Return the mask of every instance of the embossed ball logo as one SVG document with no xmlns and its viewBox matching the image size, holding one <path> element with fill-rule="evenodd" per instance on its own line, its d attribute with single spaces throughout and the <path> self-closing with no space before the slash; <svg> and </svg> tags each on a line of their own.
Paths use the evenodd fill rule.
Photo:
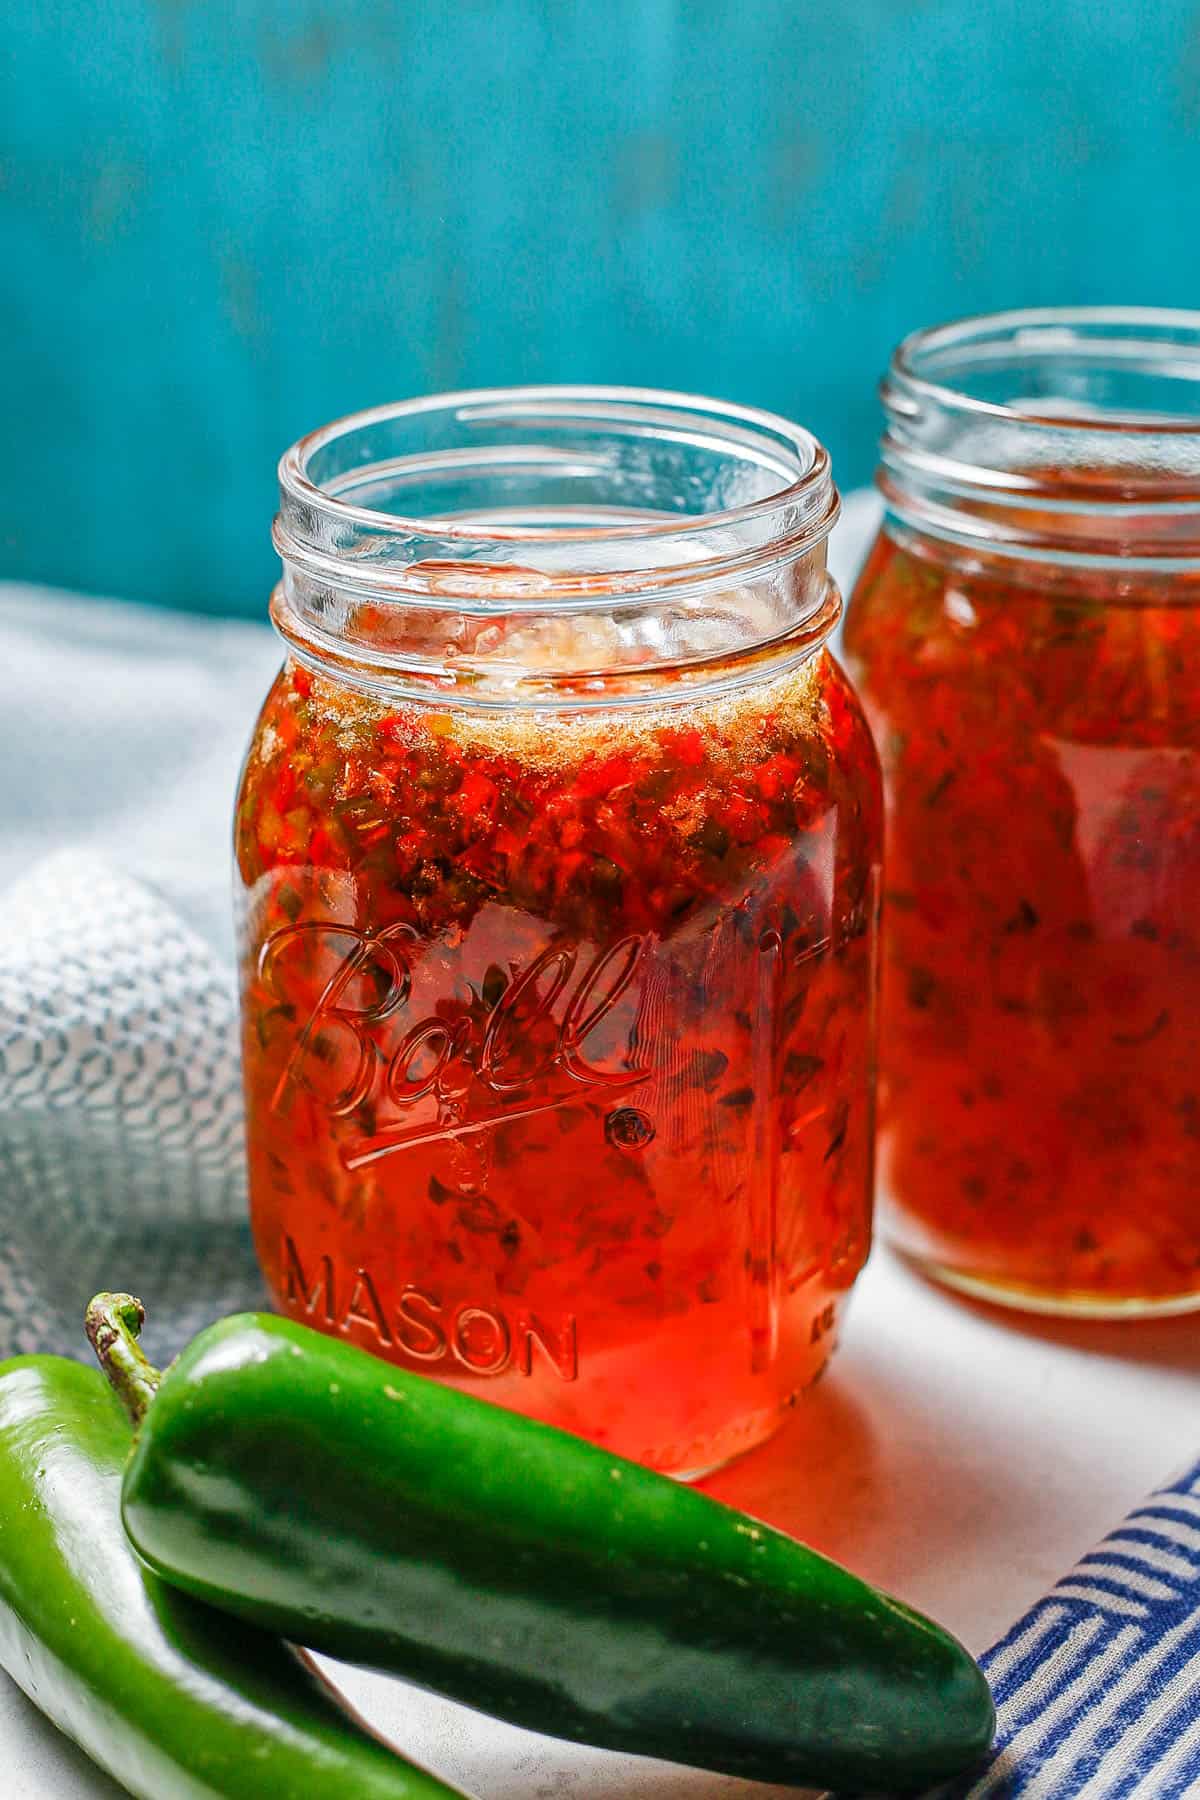
<svg viewBox="0 0 1200 1800">
<path fill-rule="evenodd" d="M 341 1143 L 341 1161 L 351 1172 L 418 1144 L 464 1137 L 565 1106 L 587 1091 L 630 1089 L 648 1079 L 645 1065 L 610 1066 L 595 1060 L 599 1030 L 635 980 L 644 945 L 641 936 L 629 935 L 587 959 L 575 945 L 551 944 L 522 967 L 491 971 L 466 1002 L 446 1000 L 414 1021 L 409 1017 L 416 962 L 427 946 L 407 923 L 369 932 L 327 921 L 304 921 L 278 929 L 263 945 L 258 962 L 259 980 L 284 1003 L 282 975 L 294 955 L 318 959 L 328 969 L 315 1007 L 301 1023 L 273 1096 L 272 1109 L 285 1112 L 297 1090 L 314 1097 L 332 1119 L 373 1116 L 376 1129 Z M 650 1117 L 637 1108 L 622 1105 L 609 1114 L 604 1127 L 610 1144 L 637 1149 L 655 1136 Z M 426 1098 L 431 1102 L 418 1123 L 406 1115 Z"/>
</svg>

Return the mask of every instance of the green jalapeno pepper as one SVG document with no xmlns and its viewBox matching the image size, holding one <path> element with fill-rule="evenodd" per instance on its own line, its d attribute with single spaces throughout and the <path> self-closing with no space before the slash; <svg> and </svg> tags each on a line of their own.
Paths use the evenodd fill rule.
<svg viewBox="0 0 1200 1800">
<path fill-rule="evenodd" d="M 280 1317 L 243 1315 L 204 1330 L 160 1378 L 135 1343 L 142 1308 L 125 1295 L 93 1301 L 88 1327 L 103 1362 L 139 1425 L 123 1488 L 123 1519 L 134 1546 L 154 1570 L 191 1593 L 254 1623 L 342 1659 L 394 1672 L 489 1713 L 551 1735 L 775 1782 L 848 1788 L 919 1788 L 956 1773 L 987 1749 L 995 1722 L 989 1690 L 975 1662 L 947 1632 L 799 1543 L 703 1495 L 569 1435 L 386 1364 L 361 1350 Z"/>
<path fill-rule="evenodd" d="M 129 1427 L 98 1372 L 66 1359 L 40 1355 L 0 1363 L 0 1665 L 55 1724 L 131 1793 L 145 1800 L 280 1800 L 457 1800 L 454 1791 L 392 1753 L 343 1711 L 322 1683 L 285 1645 L 251 1625 L 229 1620 L 160 1581 L 138 1564 L 120 1521 L 120 1485 L 130 1441 Z"/>
</svg>

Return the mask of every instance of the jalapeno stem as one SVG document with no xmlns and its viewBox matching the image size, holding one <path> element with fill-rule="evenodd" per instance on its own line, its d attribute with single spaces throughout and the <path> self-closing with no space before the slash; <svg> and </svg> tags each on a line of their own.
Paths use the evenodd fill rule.
<svg viewBox="0 0 1200 1800">
<path fill-rule="evenodd" d="M 140 1425 L 162 1379 L 161 1373 L 148 1361 L 137 1341 L 145 1319 L 145 1308 L 140 1300 L 126 1293 L 101 1293 L 90 1302 L 84 1319 L 87 1335 L 104 1373 L 135 1427 Z"/>
</svg>

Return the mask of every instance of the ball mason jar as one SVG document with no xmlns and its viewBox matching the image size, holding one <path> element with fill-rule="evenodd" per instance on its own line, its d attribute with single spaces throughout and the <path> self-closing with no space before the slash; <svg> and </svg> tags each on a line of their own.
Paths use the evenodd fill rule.
<svg viewBox="0 0 1200 1800">
<path fill-rule="evenodd" d="M 284 456 L 275 542 L 284 565 L 272 612 L 288 654 L 261 714 L 243 773 L 236 819 L 251 1210 L 261 1264 L 281 1310 L 378 1353 L 683 1476 L 710 1469 L 767 1436 L 828 1359 L 841 1304 L 868 1252 L 873 1149 L 873 1002 L 882 806 L 875 749 L 848 681 L 825 647 L 841 604 L 824 562 L 838 503 L 825 451 L 804 431 L 766 414 L 655 392 L 545 388 L 438 396 L 357 416 L 310 435 Z"/>
<path fill-rule="evenodd" d="M 879 480 L 887 516 L 849 607 L 846 654 L 871 716 L 885 769 L 888 849 L 881 1053 L 880 1193 L 890 1236 L 928 1269 L 958 1287 L 1021 1307 L 1104 1316 L 1179 1311 L 1200 1306 L 1200 314 L 1105 309 L 1010 313 L 917 333 L 898 348 L 882 390 L 887 419 Z"/>
</svg>

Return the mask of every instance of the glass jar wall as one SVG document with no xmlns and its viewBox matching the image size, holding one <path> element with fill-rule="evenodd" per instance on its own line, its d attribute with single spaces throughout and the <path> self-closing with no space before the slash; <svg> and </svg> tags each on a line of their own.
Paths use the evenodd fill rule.
<svg viewBox="0 0 1200 1800">
<path fill-rule="evenodd" d="M 888 806 L 880 1147 L 887 1230 L 905 1251 L 952 1284 L 1020 1306 L 1109 1316 L 1200 1307 L 1200 316 L 1108 309 L 1002 315 L 920 333 L 899 347 L 883 390 L 887 414 L 880 480 L 888 512 L 851 604 L 846 647 L 882 752 Z"/>
<path fill-rule="evenodd" d="M 285 567 L 273 614 L 289 650 L 248 752 L 237 811 L 251 1200 L 256 1242 L 276 1302 L 298 1318 L 678 1474 L 696 1474 L 761 1440 L 825 1364 L 844 1297 L 868 1251 L 872 1167 L 873 983 L 881 814 L 877 759 L 856 699 L 824 645 L 840 609 L 823 548 L 838 507 L 824 452 L 806 433 L 768 416 L 649 392 L 544 389 L 442 397 L 351 419 L 302 441 L 284 460 L 276 539 Z"/>
</svg>

